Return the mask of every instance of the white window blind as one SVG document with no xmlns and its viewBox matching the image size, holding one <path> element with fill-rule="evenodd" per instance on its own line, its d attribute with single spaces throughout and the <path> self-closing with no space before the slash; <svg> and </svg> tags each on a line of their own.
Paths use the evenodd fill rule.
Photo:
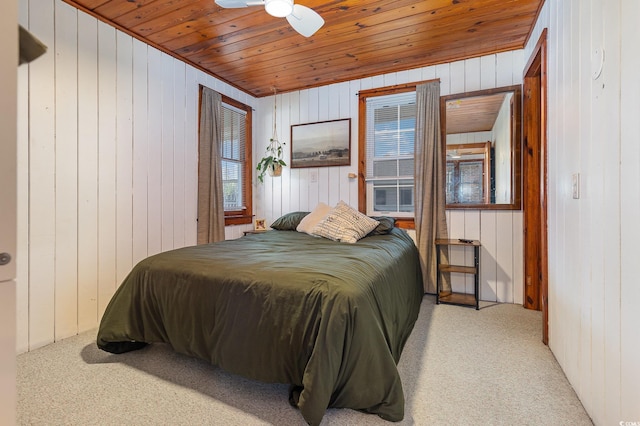
<svg viewBox="0 0 640 426">
<path fill-rule="evenodd" d="M 414 185 L 414 156 L 415 134 L 416 97 L 415 92 L 407 92 L 397 94 L 366 98 L 366 149 L 367 213 L 371 215 L 389 214 L 399 216 L 412 216 L 414 211 L 413 191 Z"/>
<path fill-rule="evenodd" d="M 243 182 L 245 158 L 246 130 L 246 112 L 227 104 L 223 103 L 222 107 L 223 125 L 223 137 L 221 153 L 222 160 L 222 172 L 224 199 L 224 211 L 237 211 L 245 209 L 246 194 Z"/>
</svg>

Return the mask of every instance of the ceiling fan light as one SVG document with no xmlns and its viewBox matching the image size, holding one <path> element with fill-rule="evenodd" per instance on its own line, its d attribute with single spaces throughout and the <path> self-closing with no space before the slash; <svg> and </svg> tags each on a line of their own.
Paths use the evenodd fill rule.
<svg viewBox="0 0 640 426">
<path fill-rule="evenodd" d="M 289 15 L 293 12 L 293 0 L 265 0 L 265 8 L 266 12 L 275 17 L 285 17 Z"/>
</svg>

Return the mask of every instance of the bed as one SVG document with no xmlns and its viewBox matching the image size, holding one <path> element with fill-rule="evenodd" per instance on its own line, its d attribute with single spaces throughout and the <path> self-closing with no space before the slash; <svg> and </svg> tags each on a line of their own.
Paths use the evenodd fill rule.
<svg viewBox="0 0 640 426">
<path fill-rule="evenodd" d="M 114 294 L 102 318 L 97 337 L 97 347 L 112 353 L 128 352 L 155 342 L 166 342 L 177 352 L 203 359 L 230 372 L 260 381 L 290 384 L 290 402 L 299 408 L 307 424 L 318 425 L 328 407 L 346 407 L 376 414 L 385 420 L 398 421 L 404 417 L 404 394 L 396 366 L 418 315 L 423 294 L 420 267 L 415 245 L 405 231 L 393 227 L 381 235 L 369 235 L 352 244 L 317 237 L 293 230 L 274 230 L 222 242 L 183 248 L 154 255 L 137 264 Z"/>
</svg>

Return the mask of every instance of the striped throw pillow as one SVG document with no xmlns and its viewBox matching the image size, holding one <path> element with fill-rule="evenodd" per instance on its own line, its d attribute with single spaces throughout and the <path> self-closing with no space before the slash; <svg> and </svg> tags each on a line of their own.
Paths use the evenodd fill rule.
<svg viewBox="0 0 640 426">
<path fill-rule="evenodd" d="M 336 241 L 354 243 L 368 234 L 380 223 L 354 209 L 341 200 L 327 215 L 327 216 L 314 227 L 311 234 L 327 238 Z"/>
</svg>

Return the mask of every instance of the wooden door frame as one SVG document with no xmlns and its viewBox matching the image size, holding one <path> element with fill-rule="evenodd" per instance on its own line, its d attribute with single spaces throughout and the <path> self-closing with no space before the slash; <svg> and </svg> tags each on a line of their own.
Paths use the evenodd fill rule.
<svg viewBox="0 0 640 426">
<path fill-rule="evenodd" d="M 523 158 L 523 171 L 533 167 L 537 170 L 531 170 L 532 174 L 536 176 L 536 180 L 523 179 L 524 239 L 525 256 L 524 299 L 525 308 L 543 310 L 543 343 L 548 344 L 548 261 L 547 198 L 547 177 L 548 173 L 547 146 L 547 29 L 544 29 L 530 57 L 524 70 L 523 111 L 523 141 L 525 146 L 533 144 L 540 151 L 539 165 L 533 164 L 528 167 L 528 156 L 525 148 Z M 528 215 L 524 199 L 530 191 L 526 189 L 532 185 L 536 185 L 535 193 L 539 196 L 539 200 L 528 200 L 538 211 L 534 214 Z M 538 277 L 528 286 L 526 273 L 532 266 L 538 273 Z M 532 241 L 538 250 L 534 259 L 527 251 L 528 241 Z M 526 119 L 531 116 L 532 112 L 539 116 L 539 123 L 533 123 Z M 537 96 L 529 96 L 533 91 Z"/>
</svg>

